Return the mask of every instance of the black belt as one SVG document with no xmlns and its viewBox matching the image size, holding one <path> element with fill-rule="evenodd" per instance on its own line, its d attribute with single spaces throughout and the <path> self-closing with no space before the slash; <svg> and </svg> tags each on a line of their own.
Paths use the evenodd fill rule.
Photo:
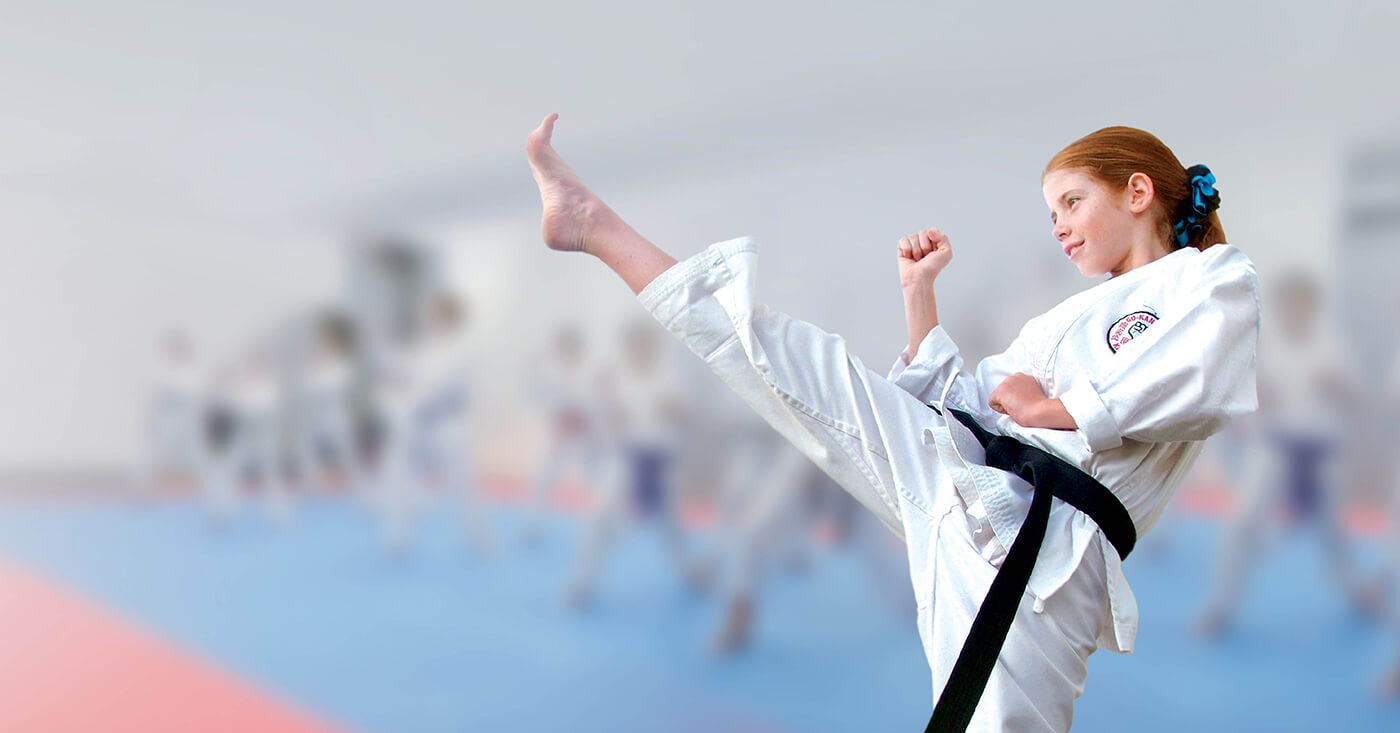
<svg viewBox="0 0 1400 733">
<path fill-rule="evenodd" d="M 1136 543 L 1136 529 L 1126 508 L 1107 488 L 1086 473 L 1046 451 L 985 430 L 967 412 L 948 409 L 978 440 L 986 450 L 986 465 L 1013 473 L 1033 485 L 1034 491 L 1028 515 L 1006 555 L 975 618 L 952 672 L 939 698 L 925 733 L 964 732 L 982 695 L 1032 573 L 1048 525 L 1052 495 L 1068 503 L 1092 518 L 1124 559 Z"/>
</svg>

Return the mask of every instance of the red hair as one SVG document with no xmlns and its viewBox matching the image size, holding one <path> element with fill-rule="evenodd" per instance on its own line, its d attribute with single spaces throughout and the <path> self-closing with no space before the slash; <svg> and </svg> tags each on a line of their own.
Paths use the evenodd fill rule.
<svg viewBox="0 0 1400 733">
<path fill-rule="evenodd" d="M 1171 249 L 1178 243 L 1172 227 L 1180 216 L 1191 193 L 1186 170 L 1174 153 L 1154 135 L 1142 130 L 1121 125 L 1100 129 L 1071 143 L 1054 156 L 1046 165 L 1043 176 L 1055 170 L 1070 169 L 1081 170 L 1112 190 L 1122 191 L 1127 188 L 1129 178 L 1140 171 L 1152 180 L 1154 188 L 1154 218 L 1160 238 Z M 1217 213 L 1212 211 L 1188 240 L 1187 246 L 1204 249 L 1214 244 L 1225 242 L 1225 235 Z"/>
</svg>

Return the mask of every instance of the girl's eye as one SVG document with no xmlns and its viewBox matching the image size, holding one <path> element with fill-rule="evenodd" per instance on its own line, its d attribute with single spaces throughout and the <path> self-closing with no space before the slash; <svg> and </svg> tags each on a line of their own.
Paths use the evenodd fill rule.
<svg viewBox="0 0 1400 733">
<path fill-rule="evenodd" d="M 1081 199 L 1077 197 L 1071 197 L 1068 201 L 1068 202 L 1071 207 Z"/>
</svg>

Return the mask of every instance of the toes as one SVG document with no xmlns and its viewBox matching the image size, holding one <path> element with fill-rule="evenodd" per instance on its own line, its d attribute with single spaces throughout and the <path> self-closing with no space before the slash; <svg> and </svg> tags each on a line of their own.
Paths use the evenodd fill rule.
<svg viewBox="0 0 1400 733">
<path fill-rule="evenodd" d="M 555 121 L 558 117 L 557 113 L 550 113 L 542 122 L 529 136 L 527 140 L 527 146 L 533 148 L 537 148 L 549 145 L 552 137 L 553 126 Z"/>
</svg>

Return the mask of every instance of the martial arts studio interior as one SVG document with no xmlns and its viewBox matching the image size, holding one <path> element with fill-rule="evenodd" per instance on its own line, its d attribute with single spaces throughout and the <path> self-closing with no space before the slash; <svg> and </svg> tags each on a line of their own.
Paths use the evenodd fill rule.
<svg viewBox="0 0 1400 733">
<path fill-rule="evenodd" d="M 0 731 L 231 731 L 368 733 L 544 730 L 812 732 L 913 730 L 926 724 L 932 704 L 904 544 L 729 391 L 607 271 L 545 248 L 524 139 L 548 112 L 560 113 L 555 147 L 640 232 L 680 258 L 732 237 L 753 236 L 762 250 L 761 302 L 837 334 L 880 375 L 907 343 L 894 255 L 899 237 L 930 226 L 948 233 L 958 251 L 939 284 L 939 313 L 968 367 L 1006 348 L 1025 320 L 1088 286 L 1052 238 L 1039 180 L 1047 159 L 1071 140 L 1110 124 L 1142 127 L 1215 172 L 1228 239 L 1257 265 L 1263 300 L 1257 367 L 1260 410 L 1209 439 L 1169 509 L 1123 565 L 1139 609 L 1134 653 L 1094 652 L 1074 731 L 1400 731 L 1400 292 L 1400 98 L 1393 93 L 1400 10 L 1393 2 L 1033 6 L 876 2 L 850 7 L 741 2 L 565 4 L 247 2 L 226 7 L 68 2 L 0 9 L 0 204 L 4 226 L 0 296 L 0 594 Z"/>
</svg>

